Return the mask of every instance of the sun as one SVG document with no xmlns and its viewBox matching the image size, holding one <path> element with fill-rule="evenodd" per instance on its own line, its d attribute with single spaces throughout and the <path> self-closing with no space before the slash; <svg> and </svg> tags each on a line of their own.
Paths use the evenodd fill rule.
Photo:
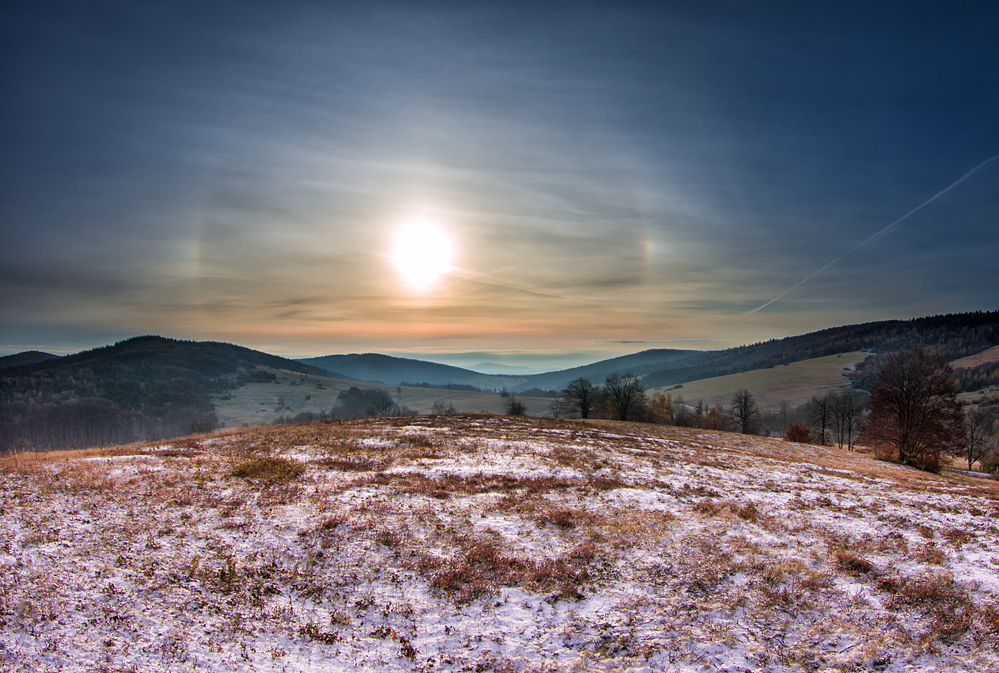
<svg viewBox="0 0 999 673">
<path fill-rule="evenodd" d="M 394 248 L 391 257 L 398 271 L 408 285 L 415 291 L 424 292 L 430 289 L 440 277 L 450 271 L 453 251 L 453 244 L 447 232 L 437 223 L 426 220 L 415 220 L 403 226 L 396 235 Z"/>
</svg>

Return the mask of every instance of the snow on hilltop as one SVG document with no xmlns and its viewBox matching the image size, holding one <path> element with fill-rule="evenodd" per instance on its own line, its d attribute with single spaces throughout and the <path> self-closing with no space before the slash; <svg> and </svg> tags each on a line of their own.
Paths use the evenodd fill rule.
<svg viewBox="0 0 999 673">
<path fill-rule="evenodd" d="M 728 434 L 613 423 L 560 422 L 485 416 L 442 416 L 247 429 L 160 444 L 0 458 L 0 669 L 15 671 L 634 671 L 999 670 L 999 490 L 991 482 L 928 475 L 836 450 Z"/>
</svg>

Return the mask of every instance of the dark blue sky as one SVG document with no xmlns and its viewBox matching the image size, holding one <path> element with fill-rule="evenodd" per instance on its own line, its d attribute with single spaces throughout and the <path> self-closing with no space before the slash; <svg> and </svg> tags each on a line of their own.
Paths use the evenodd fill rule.
<svg viewBox="0 0 999 673">
<path fill-rule="evenodd" d="M 562 363 L 655 346 L 722 347 L 852 322 L 999 307 L 999 161 L 765 308 L 751 313 L 999 153 L 999 6 L 989 3 L 634 3 L 493 3 L 175 3 L 40 3 L 2 10 L 0 125 L 0 353 L 26 349 L 73 350 L 142 332 L 233 341 L 287 355 L 369 350 L 445 355 L 469 351 L 505 362 Z M 413 217 L 436 221 L 454 239 L 454 266 L 430 292 L 414 293 L 400 282 L 389 258 L 394 232 Z"/>
</svg>

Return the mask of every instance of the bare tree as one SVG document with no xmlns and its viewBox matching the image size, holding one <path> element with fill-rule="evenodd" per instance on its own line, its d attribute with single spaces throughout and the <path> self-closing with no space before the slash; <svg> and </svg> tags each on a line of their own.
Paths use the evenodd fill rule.
<svg viewBox="0 0 999 673">
<path fill-rule="evenodd" d="M 853 450 L 854 446 L 855 435 L 863 408 L 863 404 L 858 398 L 859 393 L 851 391 L 845 391 L 839 394 L 829 397 L 830 409 L 829 409 L 833 425 L 833 433 L 840 449 L 845 444 L 849 450 Z"/>
<path fill-rule="evenodd" d="M 747 389 L 743 389 L 736 392 L 733 398 L 731 416 L 733 422 L 742 434 L 755 434 L 758 427 L 760 415 L 754 396 Z"/>
<path fill-rule="evenodd" d="M 860 438 L 873 446 L 880 456 L 922 469 L 937 472 L 940 468 L 940 458 L 943 453 L 962 454 L 965 444 L 964 416 L 956 399 L 951 367 L 941 359 L 928 356 L 922 349 L 914 348 L 889 354 L 874 375 L 870 385 L 870 414 Z"/>
<path fill-rule="evenodd" d="M 580 417 L 584 419 L 588 418 L 594 407 L 598 393 L 598 389 L 588 379 L 580 377 L 570 382 L 562 393 L 563 398 L 578 411 Z"/>
<path fill-rule="evenodd" d="M 567 413 L 571 413 L 570 405 L 566 400 L 559 398 L 551 399 L 549 406 L 549 411 L 551 414 L 553 419 L 559 419 L 564 417 Z"/>
<path fill-rule="evenodd" d="M 992 449 L 992 444 L 988 441 L 994 433 L 994 426 L 997 422 L 995 415 L 981 408 L 977 408 L 966 413 L 965 420 L 966 435 L 965 439 L 966 445 L 966 455 L 968 462 L 968 471 L 972 470 L 973 463 L 984 457 Z"/>
<path fill-rule="evenodd" d="M 620 420 L 628 420 L 629 414 L 633 416 L 638 412 L 642 411 L 646 402 L 645 392 L 638 377 L 629 373 L 624 375 L 614 375 L 606 379 L 604 387 L 614 411 Z"/>
<path fill-rule="evenodd" d="M 778 436 L 785 436 L 791 423 L 790 418 L 790 404 L 788 400 L 782 400 L 779 405 L 778 413 L 780 426 Z"/>
<path fill-rule="evenodd" d="M 813 396 L 810 402 L 810 413 L 813 421 L 819 428 L 819 432 L 817 444 L 825 445 L 827 440 L 827 429 L 830 423 L 831 417 L 831 413 L 830 396 L 827 394 L 823 396 Z"/>
</svg>

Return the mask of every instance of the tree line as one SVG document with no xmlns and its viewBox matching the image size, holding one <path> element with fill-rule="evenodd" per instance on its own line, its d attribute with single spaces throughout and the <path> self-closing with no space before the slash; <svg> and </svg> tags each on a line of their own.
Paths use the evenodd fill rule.
<svg viewBox="0 0 999 673">
<path fill-rule="evenodd" d="M 877 457 L 930 471 L 940 471 L 949 457 L 965 460 L 970 471 L 977 462 L 986 471 L 999 472 L 999 405 L 982 403 L 965 408 L 958 402 L 955 374 L 941 355 L 915 346 L 881 356 L 867 378 L 868 391 L 848 390 L 813 396 L 809 402 L 794 409 L 785 402 L 777 410 L 762 411 L 751 392 L 745 389 L 734 392 L 729 409 L 719 404 L 708 407 L 700 401 L 693 406 L 668 393 L 649 398 L 638 377 L 629 374 L 610 377 L 601 387 L 582 377 L 570 382 L 549 408 L 555 418 L 607 418 L 784 437 L 788 441 L 830 444 L 852 450 L 859 444 L 872 448 Z"/>
</svg>

